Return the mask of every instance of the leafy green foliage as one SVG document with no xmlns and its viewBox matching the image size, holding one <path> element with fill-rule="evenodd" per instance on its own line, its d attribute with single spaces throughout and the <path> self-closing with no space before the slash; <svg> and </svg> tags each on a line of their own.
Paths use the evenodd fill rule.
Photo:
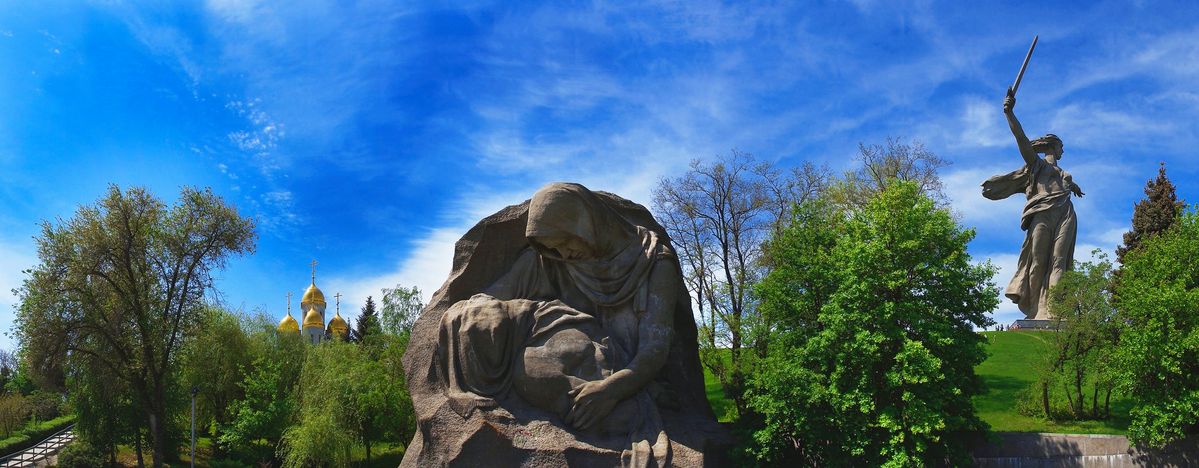
<svg viewBox="0 0 1199 468">
<path fill-rule="evenodd" d="M 379 333 L 381 330 L 381 326 L 375 303 L 372 297 L 368 296 L 365 304 L 361 309 L 360 314 L 351 333 L 351 341 L 361 341 L 366 337 L 370 335 Z"/>
<path fill-rule="evenodd" d="M 19 452 L 32 446 L 54 433 L 59 431 L 76 421 L 76 417 L 72 415 L 67 415 L 41 422 L 31 421 L 24 427 L 17 431 L 12 436 L 0 441 L 0 453 L 5 454 Z"/>
<path fill-rule="evenodd" d="M 381 323 L 383 331 L 394 335 L 404 334 L 408 332 L 424 307 L 421 297 L 421 290 L 415 286 L 409 287 L 398 285 L 394 288 L 383 288 Z"/>
<path fill-rule="evenodd" d="M 60 468 L 92 468 L 106 466 L 109 458 L 104 451 L 85 442 L 77 442 L 69 445 L 60 452 L 57 456 L 57 462 L 56 466 Z"/>
<path fill-rule="evenodd" d="M 298 422 L 286 430 L 282 442 L 281 452 L 285 466 L 299 467 L 321 462 L 337 466 L 347 466 L 352 459 L 351 448 L 360 443 L 366 446 L 369 460 L 370 446 L 375 442 L 398 433 L 409 420 L 400 413 L 405 394 L 381 362 L 371 358 L 363 347 L 337 342 L 329 342 L 309 350 L 299 385 L 300 390 Z"/>
<path fill-rule="evenodd" d="M 984 338 L 972 330 L 990 323 L 985 314 L 998 305 L 992 265 L 972 265 L 966 247 L 974 232 L 958 227 L 950 214 L 922 195 L 916 183 L 899 181 L 890 184 L 862 208 L 843 220 L 819 205 L 798 208 L 795 220 L 771 245 L 777 265 L 758 289 L 764 305 L 779 317 L 775 321 L 784 345 L 772 343 L 765 362 L 751 382 L 751 407 L 763 416 L 763 427 L 755 433 L 750 453 L 761 462 L 780 464 L 898 466 L 970 462 L 964 446 L 969 436 L 986 428 L 974 413 L 971 397 L 983 390 L 973 368 L 985 359 Z M 809 251 L 831 245 L 830 256 Z"/>
<path fill-rule="evenodd" d="M 197 426 L 219 428 L 227 426 L 234 412 L 229 408 L 233 402 L 242 399 L 244 394 L 242 385 L 246 370 L 250 368 L 253 357 L 250 338 L 247 334 L 240 317 L 228 311 L 215 307 L 208 307 L 200 312 L 201 316 L 181 351 L 180 368 L 183 387 L 198 389 L 196 398 Z"/>
<path fill-rule="evenodd" d="M 862 207 L 896 182 L 908 182 L 916 185 L 920 193 L 941 204 L 947 200 L 943 193 L 943 184 L 938 175 L 938 170 L 950 163 L 924 147 L 923 143 L 916 141 L 909 143 L 897 138 L 888 138 L 885 146 L 877 144 L 869 145 L 859 143 L 858 165 L 857 169 L 846 172 L 842 178 L 831 185 L 826 197 L 837 205 L 854 209 Z"/>
<path fill-rule="evenodd" d="M 1144 190 L 1146 197 L 1135 204 L 1132 222 L 1132 229 L 1123 235 L 1123 245 L 1117 248 L 1117 258 L 1122 264 L 1128 252 L 1138 249 L 1144 241 L 1158 234 L 1166 231 L 1176 220 L 1183 209 L 1185 203 L 1177 198 L 1175 187 L 1166 174 L 1164 163 L 1160 166 L 1158 175 L 1155 179 L 1148 181 Z"/>
<path fill-rule="evenodd" d="M 70 380 L 78 385 L 70 393 L 111 390 L 98 379 L 119 381 L 130 404 L 143 417 L 156 467 L 174 455 L 172 406 L 180 401 L 175 369 L 179 350 L 204 306 L 204 293 L 213 285 L 212 272 L 222 267 L 227 257 L 254 251 L 254 221 L 243 217 L 210 190 L 182 189 L 178 204 L 169 207 L 144 188 L 134 188 L 124 191 L 114 185 L 95 205 L 81 207 L 73 217 L 55 223 L 43 222 L 41 235 L 36 238 L 39 262 L 18 291 L 17 337 L 35 379 L 54 387 L 71 375 L 83 377 Z M 89 406 L 117 398 L 110 395 L 79 396 Z M 138 426 L 116 425 L 109 429 L 139 431 Z M 83 439 L 100 434 L 93 431 L 80 431 Z"/>
<path fill-rule="evenodd" d="M 654 213 L 671 238 L 672 245 L 679 255 L 684 282 L 691 295 L 698 324 L 701 363 L 719 380 L 725 394 L 733 401 L 737 416 L 746 413 L 745 384 L 767 347 L 766 330 L 751 289 L 764 273 L 770 261 L 761 246 L 792 204 L 815 196 L 825 188 L 828 172 L 808 164 L 786 173 L 766 162 L 758 162 L 751 154 L 735 151 L 709 163 L 694 159 L 687 172 L 676 178 L 662 178 L 654 191 Z"/>
<path fill-rule="evenodd" d="M 1118 319 L 1122 326 L 1116 364 L 1120 384 L 1126 388 L 1134 404 L 1131 414 L 1130 439 L 1139 444 L 1158 447 L 1199 431 L 1199 214 L 1192 210 L 1183 215 L 1172 228 L 1143 242 L 1140 248 L 1127 253 L 1116 293 L 1120 297 Z"/>
<path fill-rule="evenodd" d="M 294 423 L 294 416 L 298 406 L 296 388 L 308 347 L 298 335 L 277 334 L 269 324 L 262 324 L 260 331 L 251 337 L 253 360 L 239 372 L 245 376 L 239 384 L 243 397 L 229 404 L 230 420 L 222 429 L 218 444 L 232 454 L 260 461 L 274 460 L 275 450 L 287 428 Z"/>
<path fill-rule="evenodd" d="M 1038 404 L 1034 406 L 1040 416 L 1056 419 L 1105 419 L 1111 416 L 1111 398 L 1115 385 L 1111 360 L 1118 338 L 1118 329 L 1111 297 L 1112 267 L 1101 252 L 1096 251 L 1099 262 L 1079 262 L 1072 271 L 1066 271 L 1050 291 L 1049 306 L 1053 316 L 1059 320 L 1057 331 L 1045 335 L 1051 346 L 1044 355 L 1040 377 L 1027 394 L 1036 399 Z"/>
<path fill-rule="evenodd" d="M 17 429 L 22 426 L 29 414 L 29 410 L 26 405 L 26 397 L 19 394 L 9 393 L 11 394 L 0 395 L 0 438 L 4 438 L 8 437 Z"/>
</svg>

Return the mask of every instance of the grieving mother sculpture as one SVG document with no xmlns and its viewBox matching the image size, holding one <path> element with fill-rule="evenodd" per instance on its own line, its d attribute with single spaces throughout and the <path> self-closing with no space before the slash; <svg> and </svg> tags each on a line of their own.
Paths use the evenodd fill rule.
<svg viewBox="0 0 1199 468">
<path fill-rule="evenodd" d="M 706 402 L 697 354 L 695 325 L 675 254 L 664 231 L 643 207 L 605 192 L 593 192 L 578 184 L 556 183 L 542 188 L 528 202 L 506 208 L 480 222 L 457 243 L 453 271 L 416 323 L 404 364 L 418 419 L 418 430 L 401 466 L 695 466 L 715 464 L 711 455 L 728 442 Z"/>
</svg>

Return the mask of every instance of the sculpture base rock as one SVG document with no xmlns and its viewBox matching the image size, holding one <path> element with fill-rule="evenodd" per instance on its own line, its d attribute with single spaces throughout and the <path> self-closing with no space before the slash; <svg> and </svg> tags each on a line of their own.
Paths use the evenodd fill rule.
<svg viewBox="0 0 1199 468">
<path fill-rule="evenodd" d="M 437 410 L 435 416 L 421 425 L 400 466 L 406 468 L 443 466 L 455 467 L 503 466 L 508 467 L 621 467 L 622 451 L 630 447 L 627 436 L 610 436 L 574 433 L 550 422 L 555 417 L 512 398 L 495 408 L 475 411 L 465 420 L 446 404 Z M 663 422 L 671 441 L 672 465 L 678 467 L 713 467 L 730 466 L 728 454 L 732 441 L 726 430 L 717 423 L 702 417 L 692 417 L 676 412 L 663 412 Z M 527 417 L 518 417 L 506 408 L 510 408 Z"/>
</svg>

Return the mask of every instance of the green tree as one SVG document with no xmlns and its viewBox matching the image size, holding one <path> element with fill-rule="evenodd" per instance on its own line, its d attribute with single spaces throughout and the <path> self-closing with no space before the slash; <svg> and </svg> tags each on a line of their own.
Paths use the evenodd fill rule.
<svg viewBox="0 0 1199 468">
<path fill-rule="evenodd" d="M 281 449 L 285 466 L 301 467 L 320 462 L 328 463 L 334 466 L 347 466 L 350 461 L 350 450 L 360 443 L 366 448 L 368 465 L 372 445 L 378 441 L 398 433 L 403 419 L 399 413 L 403 394 L 397 381 L 389 376 L 384 365 L 370 355 L 364 348 L 333 341 L 313 348 L 308 354 L 299 386 L 300 392 L 298 422 L 285 432 Z"/>
<path fill-rule="evenodd" d="M 1166 232 L 1144 240 L 1138 249 L 1127 252 L 1116 293 L 1120 298 L 1116 321 L 1122 325 L 1116 355 L 1116 368 L 1121 385 L 1133 400 L 1129 436 L 1136 444 L 1158 447 L 1199 431 L 1199 312 L 1199 243 L 1199 213 L 1190 209 Z"/>
<path fill-rule="evenodd" d="M 898 138 L 888 138 L 885 146 L 876 144 L 872 145 L 859 144 L 858 167 L 845 173 L 842 179 L 832 184 L 829 191 L 829 198 L 839 205 L 850 208 L 860 208 L 895 182 L 910 182 L 916 184 L 919 191 L 941 205 L 946 201 L 938 170 L 950 164 L 925 147 L 920 141 L 914 141 L 909 144 Z"/>
<path fill-rule="evenodd" d="M 177 354 L 204 305 L 205 292 L 212 287 L 212 272 L 224 266 L 227 257 L 254 251 L 254 221 L 243 217 L 209 190 L 183 189 L 176 205 L 169 207 L 145 189 L 135 188 L 124 191 L 114 185 L 95 205 L 81 207 L 71 219 L 42 223 L 42 232 L 36 239 L 39 262 L 18 291 L 17 336 L 33 362 L 60 364 L 68 373 L 103 371 L 108 378 L 121 380 L 132 394 L 145 422 L 155 467 L 172 457 L 170 398 L 175 389 Z M 77 359 L 85 357 L 92 365 L 82 365 Z"/>
<path fill-rule="evenodd" d="M 109 461 L 115 463 L 119 445 L 133 444 L 139 460 L 143 460 L 142 449 L 142 428 L 144 424 L 141 407 L 134 399 L 127 381 L 109 378 L 103 365 L 83 357 L 79 357 L 71 364 L 75 370 L 68 378 L 69 398 L 76 415 L 76 426 L 74 430 L 81 440 L 81 444 L 89 446 L 107 455 Z"/>
<path fill-rule="evenodd" d="M 10 394 L 0 395 L 0 438 L 8 438 L 13 432 L 24 424 L 30 412 L 27 406 L 26 397 L 18 393 L 8 393 Z"/>
<path fill-rule="evenodd" d="M 823 198 L 817 198 L 794 206 L 791 215 L 767 245 L 770 256 L 776 259 L 775 268 L 754 287 L 760 302 L 759 307 L 768 327 L 773 331 L 771 340 L 782 340 L 775 344 L 789 350 L 801 344 L 820 327 L 819 314 L 837 288 L 836 261 L 833 251 L 846 220 L 845 214 Z"/>
<path fill-rule="evenodd" d="M 351 341 L 363 341 L 368 335 L 377 334 L 380 330 L 380 324 L 378 315 L 376 311 L 376 306 L 371 296 L 369 296 L 361 310 L 351 334 Z"/>
<path fill-rule="evenodd" d="M 757 161 L 751 154 L 735 151 L 712 162 L 694 160 L 686 173 L 676 178 L 662 178 L 654 189 L 653 209 L 668 234 L 680 258 L 685 283 L 691 295 L 699 323 L 700 355 L 703 364 L 718 378 L 725 393 L 733 401 L 738 417 L 746 412 L 744 393 L 745 381 L 767 346 L 761 320 L 751 288 L 764 272 L 766 263 L 761 245 L 777 227 L 780 216 L 791 204 L 819 194 L 827 180 L 827 172 L 809 164 L 786 173 L 768 163 Z"/>
<path fill-rule="evenodd" d="M 258 331 L 250 337 L 252 361 L 238 372 L 243 376 L 239 384 L 243 398 L 231 402 L 229 406 L 230 418 L 228 424 L 222 427 L 219 443 L 227 452 L 242 457 L 248 457 L 258 462 L 267 463 L 275 458 L 275 452 L 285 432 L 294 422 L 298 404 L 297 386 L 309 347 L 299 335 L 279 334 L 266 319 L 262 318 L 258 326 Z"/>
<path fill-rule="evenodd" d="M 912 466 L 970 463 L 965 444 L 971 435 L 985 429 L 985 424 L 975 416 L 971 399 L 983 386 L 973 370 L 985 357 L 984 338 L 972 329 L 990 324 L 985 314 L 998 305 L 997 289 L 991 281 L 994 266 L 972 264 L 966 248 L 974 233 L 957 225 L 949 212 L 939 208 L 912 182 L 892 182 L 853 215 L 844 218 L 816 204 L 797 209 L 795 219 L 772 243 L 776 265 L 759 288 L 765 310 L 796 314 L 796 318 L 776 320 L 787 339 L 773 341 L 761 370 L 752 377 L 749 396 L 752 408 L 763 416 L 763 427 L 754 434 L 750 453 L 766 464 Z M 809 249 L 829 249 L 826 256 Z"/>
<path fill-rule="evenodd" d="M 250 338 L 243 327 L 241 318 L 230 312 L 217 307 L 209 307 L 200 311 L 201 315 L 180 353 L 183 388 L 197 388 L 197 418 L 199 427 L 210 427 L 217 430 L 228 425 L 233 412 L 229 409 L 233 402 L 242 399 L 244 395 L 242 385 L 246 371 L 251 367 L 252 353 Z M 219 433 L 212 434 L 219 437 Z"/>
<path fill-rule="evenodd" d="M 422 292 L 416 286 L 408 287 L 398 285 L 394 288 L 383 288 L 381 322 L 383 332 L 395 335 L 407 334 L 425 306 L 421 297 Z"/>
<path fill-rule="evenodd" d="M 1167 177 L 1164 162 L 1159 167 L 1158 177 L 1147 182 L 1144 191 L 1146 197 L 1135 204 L 1132 220 L 1132 229 L 1123 235 L 1123 244 L 1116 249 L 1118 262 L 1124 263 L 1126 254 L 1140 247 L 1144 241 L 1158 234 L 1166 231 L 1176 220 L 1182 211 L 1185 203 L 1177 198 L 1174 184 Z"/>
<path fill-rule="evenodd" d="M 1110 399 L 1115 383 L 1112 373 L 1111 356 L 1117 343 L 1118 331 L 1114 318 L 1115 310 L 1111 299 L 1112 269 L 1107 257 L 1097 250 L 1098 262 L 1077 262 L 1073 271 L 1067 271 L 1050 292 L 1049 307 L 1054 317 L 1058 319 L 1058 329 L 1049 336 L 1050 352 L 1045 355 L 1046 361 L 1032 393 L 1039 396 L 1040 411 L 1045 417 L 1079 419 L 1102 419 L 1110 416 Z M 1066 407 L 1060 410 L 1054 404 L 1062 398 L 1051 398 L 1053 392 L 1063 397 Z M 1054 388 L 1061 388 L 1061 393 L 1054 392 Z M 1088 392 L 1091 401 L 1088 407 Z"/>
</svg>

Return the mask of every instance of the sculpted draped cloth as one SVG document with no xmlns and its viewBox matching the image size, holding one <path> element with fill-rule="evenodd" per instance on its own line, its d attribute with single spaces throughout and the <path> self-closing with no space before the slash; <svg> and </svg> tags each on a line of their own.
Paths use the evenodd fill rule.
<svg viewBox="0 0 1199 468">
<path fill-rule="evenodd" d="M 464 418 L 477 408 L 493 408 L 514 389 L 531 404 L 565 417 L 571 402 L 566 392 L 581 382 L 598 380 L 627 367 L 639 351 L 639 325 L 649 306 L 650 275 L 654 268 L 675 268 L 673 252 L 654 231 L 631 223 L 585 188 L 573 184 L 555 184 L 535 194 L 530 203 L 525 233 L 529 245 L 509 271 L 484 292 L 452 306 L 442 318 L 440 330 L 441 367 L 450 404 Z M 654 382 L 622 401 L 610 415 L 606 430 L 627 433 L 630 443 L 621 459 L 624 466 L 670 466 L 670 446 L 652 394 L 664 384 Z M 576 238 L 592 249 L 588 259 L 566 259 L 557 251 L 540 244 L 537 238 Z"/>
<path fill-rule="evenodd" d="M 1025 193 L 1027 201 L 1021 216 L 1021 229 L 1026 232 L 1015 273 L 1004 292 L 1029 319 L 1052 319 L 1047 306 L 1048 290 L 1058 280 L 1063 272 L 1072 268 L 1077 229 L 1077 222 L 1070 195 L 1074 184 L 1070 173 L 1039 158 L 1035 162 L 1010 173 L 993 177 L 984 182 L 982 193 L 986 198 L 994 200 L 1004 199 L 1016 193 Z"/>
</svg>

